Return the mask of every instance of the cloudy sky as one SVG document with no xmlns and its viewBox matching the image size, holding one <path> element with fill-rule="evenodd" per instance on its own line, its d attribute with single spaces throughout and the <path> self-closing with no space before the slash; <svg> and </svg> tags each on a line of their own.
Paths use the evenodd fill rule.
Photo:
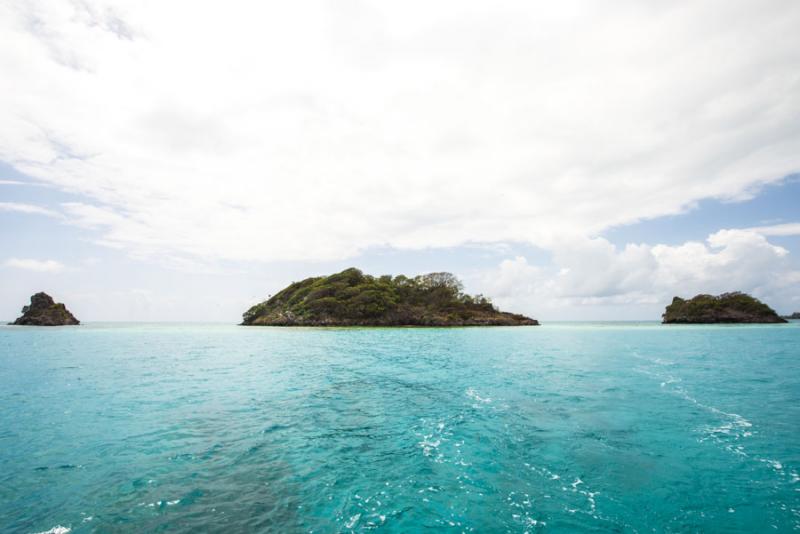
<svg viewBox="0 0 800 534">
<path fill-rule="evenodd" d="M 246 307 L 292 281 L 354 265 L 376 275 L 450 270 L 463 278 L 469 291 L 488 294 L 501 306 L 543 319 L 657 319 L 671 296 L 742 289 L 759 296 L 781 312 L 800 311 L 800 5 L 797 1 L 557 2 L 368 2 L 341 0 L 323 2 L 12 0 L 0 3 L 0 318 L 13 319 L 32 292 L 46 290 L 85 320 L 180 320 L 237 321 Z"/>
</svg>

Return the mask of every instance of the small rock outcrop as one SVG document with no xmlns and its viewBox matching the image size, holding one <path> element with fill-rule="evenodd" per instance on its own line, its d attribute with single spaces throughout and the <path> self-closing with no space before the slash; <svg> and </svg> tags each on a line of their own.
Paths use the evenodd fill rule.
<svg viewBox="0 0 800 534">
<path fill-rule="evenodd" d="M 47 294 L 43 292 L 39 292 L 32 296 L 30 305 L 22 307 L 22 316 L 18 318 L 11 324 L 16 325 L 47 326 L 79 325 L 80 321 L 68 311 L 63 303 L 57 303 Z"/>
<path fill-rule="evenodd" d="M 731 292 L 717 296 L 702 294 L 687 300 L 675 296 L 671 304 L 667 306 L 665 312 L 662 316 L 664 323 L 692 324 L 729 323 L 785 323 L 785 319 L 781 318 L 773 309 L 752 296 L 739 292 Z"/>
<path fill-rule="evenodd" d="M 487 298 L 463 294 L 461 282 L 450 273 L 433 273 L 410 278 L 402 275 L 373 277 L 353 268 L 332 275 L 306 279 L 292 284 L 267 300 L 250 308 L 243 316 L 243 325 L 287 326 L 505 326 L 538 325 L 538 321 L 522 315 L 499 311 Z"/>
</svg>

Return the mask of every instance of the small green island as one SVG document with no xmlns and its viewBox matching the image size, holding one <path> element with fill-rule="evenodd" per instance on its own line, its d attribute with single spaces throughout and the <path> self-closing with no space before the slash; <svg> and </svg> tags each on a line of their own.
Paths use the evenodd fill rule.
<svg viewBox="0 0 800 534">
<path fill-rule="evenodd" d="M 795 312 L 791 314 L 784 316 L 784 319 L 791 320 L 800 320 L 800 312 Z"/>
<path fill-rule="evenodd" d="M 538 321 L 523 315 L 498 311 L 488 298 L 464 294 L 462 283 L 450 273 L 432 273 L 413 277 L 384 275 L 377 277 L 365 274 L 357 268 L 351 268 L 328 276 L 314 277 L 293 283 L 267 300 L 252 307 L 244 313 L 242 325 L 268 326 L 408 326 L 450 327 L 455 326 L 508 326 L 539 325 Z"/>
<path fill-rule="evenodd" d="M 739 292 L 731 292 L 716 296 L 705 294 L 700 294 L 688 300 L 675 296 L 670 306 L 669 304 L 662 316 L 664 324 L 701 324 L 724 323 L 783 323 L 787 321 L 781 317 L 770 307 L 752 296 Z"/>
</svg>

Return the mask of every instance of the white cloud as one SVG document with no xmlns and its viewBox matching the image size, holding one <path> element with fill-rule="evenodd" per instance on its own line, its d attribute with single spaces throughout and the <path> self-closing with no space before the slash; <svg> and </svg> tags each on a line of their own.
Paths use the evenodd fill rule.
<svg viewBox="0 0 800 534">
<path fill-rule="evenodd" d="M 41 187 L 45 187 L 48 185 L 46 184 L 28 181 L 12 180 L 0 179 L 0 185 L 6 185 L 15 186 L 19 185 L 24 186 Z"/>
<path fill-rule="evenodd" d="M 747 230 L 766 236 L 793 236 L 800 235 L 800 223 L 785 223 L 774 225 L 748 228 Z"/>
<path fill-rule="evenodd" d="M 604 306 L 618 309 L 609 316 L 618 317 L 620 306 L 632 311 L 638 306 L 649 311 L 654 318 L 675 295 L 690 297 L 700 293 L 716 294 L 728 291 L 745 291 L 765 300 L 774 306 L 788 309 L 800 294 L 800 271 L 794 270 L 788 259 L 788 251 L 767 241 L 763 235 L 748 230 L 722 230 L 709 236 L 706 242 L 688 242 L 677 246 L 628 244 L 621 250 L 602 238 L 560 243 L 555 249 L 551 266 L 533 266 L 523 257 L 503 261 L 496 269 L 485 273 L 473 285 L 496 298 L 497 303 L 504 307 L 537 314 L 552 312 L 575 316 L 575 311 Z"/>
<path fill-rule="evenodd" d="M 800 3 L 789 0 L 770 2 L 709 1 L 656 3 L 406 2 L 364 3 L 140 2 L 89 0 L 78 2 L 33 1 L 0 6 L 0 158 L 36 179 L 85 196 L 85 202 L 65 207 L 78 224 L 100 229 L 103 243 L 142 255 L 234 260 L 339 259 L 371 246 L 436 247 L 475 242 L 523 241 L 546 247 L 595 236 L 608 227 L 681 211 L 703 198 L 745 198 L 759 187 L 800 169 L 800 109 L 796 28 L 800 25 Z M 637 278 L 617 276 L 584 282 L 588 293 L 637 286 Z M 656 262 L 652 252 L 634 247 L 620 252 L 629 261 Z M 587 242 L 598 259 L 609 254 L 602 242 Z"/>
<path fill-rule="evenodd" d="M 5 266 L 20 269 L 44 273 L 56 273 L 61 272 L 64 268 L 63 264 L 55 260 L 42 260 L 19 258 L 9 258 L 4 264 Z"/>
<path fill-rule="evenodd" d="M 543 280 L 545 274 L 543 269 L 529 264 L 526 258 L 522 256 L 517 256 L 513 259 L 503 260 L 496 271 L 491 273 L 489 286 L 491 289 L 490 294 L 505 298 L 517 295 L 529 295 L 537 291 L 538 286 Z"/>
<path fill-rule="evenodd" d="M 36 205 L 14 202 L 0 202 L 0 211 L 30 214 L 35 214 L 58 218 L 62 215 L 55 211 Z"/>
</svg>

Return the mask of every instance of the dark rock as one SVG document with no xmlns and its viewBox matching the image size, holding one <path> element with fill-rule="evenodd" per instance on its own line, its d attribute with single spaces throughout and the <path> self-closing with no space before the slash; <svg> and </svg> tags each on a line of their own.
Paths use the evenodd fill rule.
<svg viewBox="0 0 800 534">
<path fill-rule="evenodd" d="M 14 321 L 13 325 L 53 326 L 70 325 L 79 325 L 80 323 L 66 308 L 63 303 L 55 303 L 52 297 L 43 292 L 35 293 L 31 298 L 31 304 L 23 307 L 22 312 L 23 315 Z"/>
<path fill-rule="evenodd" d="M 333 275 L 306 279 L 292 284 L 267 300 L 250 308 L 243 316 L 243 325 L 294 326 L 503 326 L 538 325 L 537 321 L 526 316 L 498 311 L 486 297 L 463 294 L 461 283 L 450 273 L 433 273 L 410 278 L 402 275 L 374 277 L 363 273 L 359 269 L 351 268 Z"/>
<path fill-rule="evenodd" d="M 787 322 L 771 308 L 752 296 L 739 292 L 732 292 L 715 296 L 704 294 L 698 295 L 688 301 L 676 296 L 662 315 L 663 323 L 764 323 L 782 323 Z"/>
</svg>

